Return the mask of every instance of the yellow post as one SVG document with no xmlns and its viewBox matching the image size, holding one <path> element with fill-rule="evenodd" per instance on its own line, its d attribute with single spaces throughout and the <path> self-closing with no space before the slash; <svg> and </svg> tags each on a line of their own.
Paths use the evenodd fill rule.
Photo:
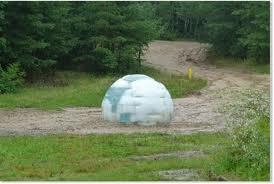
<svg viewBox="0 0 274 184">
<path fill-rule="evenodd" d="M 188 69 L 188 77 L 190 81 L 192 78 L 192 70 L 191 65 Z"/>
</svg>

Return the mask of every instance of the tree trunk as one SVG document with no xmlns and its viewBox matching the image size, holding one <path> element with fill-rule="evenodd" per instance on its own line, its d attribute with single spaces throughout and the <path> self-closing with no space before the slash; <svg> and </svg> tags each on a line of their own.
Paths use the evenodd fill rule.
<svg viewBox="0 0 274 184">
<path fill-rule="evenodd" d="M 198 33 L 197 31 L 198 29 L 199 18 L 197 18 L 196 21 L 194 32 L 194 36 L 197 37 Z"/>
<path fill-rule="evenodd" d="M 187 18 L 185 18 L 184 21 L 184 35 L 186 35 L 187 31 Z"/>
<path fill-rule="evenodd" d="M 142 49 L 141 51 L 141 46 L 139 46 L 138 57 L 139 68 L 141 68 L 141 55 Z"/>
</svg>

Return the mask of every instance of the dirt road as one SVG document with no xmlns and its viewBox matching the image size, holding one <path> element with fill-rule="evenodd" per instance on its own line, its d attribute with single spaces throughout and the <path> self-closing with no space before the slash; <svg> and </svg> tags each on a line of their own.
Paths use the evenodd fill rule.
<svg viewBox="0 0 274 184">
<path fill-rule="evenodd" d="M 24 135 L 28 134 L 32 135 L 62 133 L 86 134 L 95 133 L 122 133 L 145 132 L 179 133 L 186 134 L 197 132 L 209 132 L 221 130 L 225 127 L 225 115 L 216 111 L 216 105 L 221 102 L 218 94 L 227 89 L 242 89 L 246 88 L 259 89 L 269 89 L 270 81 L 269 75 L 263 75 L 248 73 L 226 69 L 219 69 L 204 63 L 207 45 L 195 42 L 171 41 L 153 41 L 150 45 L 145 55 L 145 64 L 164 70 L 181 74 L 186 72 L 189 65 L 191 65 L 195 76 L 199 76 L 208 80 L 209 84 L 198 94 L 178 99 L 174 99 L 175 110 L 174 114 L 174 118 L 171 124 L 166 126 L 157 126 L 143 127 L 136 125 L 123 125 L 105 122 L 102 120 L 100 108 L 66 108 L 62 111 L 44 111 L 36 109 L 26 109 L 0 110 L 0 135 Z"/>
</svg>

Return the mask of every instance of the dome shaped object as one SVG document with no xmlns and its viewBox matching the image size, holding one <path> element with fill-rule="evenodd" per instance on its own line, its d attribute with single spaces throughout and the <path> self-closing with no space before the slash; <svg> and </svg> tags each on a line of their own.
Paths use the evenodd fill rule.
<svg viewBox="0 0 274 184">
<path fill-rule="evenodd" d="M 137 123 L 141 125 L 153 125 L 157 123 L 168 123 L 171 121 L 173 112 L 173 103 L 170 94 L 162 83 L 156 81 L 150 77 L 145 75 L 137 74 L 132 75 L 127 75 L 113 83 L 106 93 L 102 103 L 103 116 L 104 120 L 112 122 L 118 122 L 126 124 Z"/>
</svg>

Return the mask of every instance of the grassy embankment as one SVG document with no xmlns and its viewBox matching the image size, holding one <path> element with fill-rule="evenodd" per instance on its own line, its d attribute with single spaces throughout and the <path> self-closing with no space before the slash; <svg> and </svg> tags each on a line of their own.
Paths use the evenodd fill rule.
<svg viewBox="0 0 274 184">
<path fill-rule="evenodd" d="M 59 72 L 55 81 L 55 83 L 47 85 L 43 84 L 41 85 L 37 84 L 26 87 L 19 92 L 14 94 L 8 94 L 0 95 L 0 108 L 12 108 L 19 107 L 26 108 L 30 107 L 46 109 L 56 109 L 66 107 L 86 106 L 93 107 L 99 107 L 105 94 L 105 93 L 109 86 L 121 76 L 108 75 L 106 76 L 96 76 L 91 74 L 75 72 Z M 206 81 L 202 79 L 196 78 L 190 81 L 186 76 L 171 75 L 167 73 L 163 73 L 151 68 L 144 68 L 142 73 L 152 77 L 156 80 L 162 82 L 167 88 L 173 98 L 183 97 L 206 86 Z"/>
<path fill-rule="evenodd" d="M 251 72 L 261 74 L 270 74 L 270 64 L 260 64 L 253 62 L 255 61 L 248 60 L 244 60 L 232 58 L 228 58 L 211 56 L 208 60 L 209 60 L 211 65 L 215 65 L 218 68 L 230 68 L 244 72 Z"/>
</svg>

